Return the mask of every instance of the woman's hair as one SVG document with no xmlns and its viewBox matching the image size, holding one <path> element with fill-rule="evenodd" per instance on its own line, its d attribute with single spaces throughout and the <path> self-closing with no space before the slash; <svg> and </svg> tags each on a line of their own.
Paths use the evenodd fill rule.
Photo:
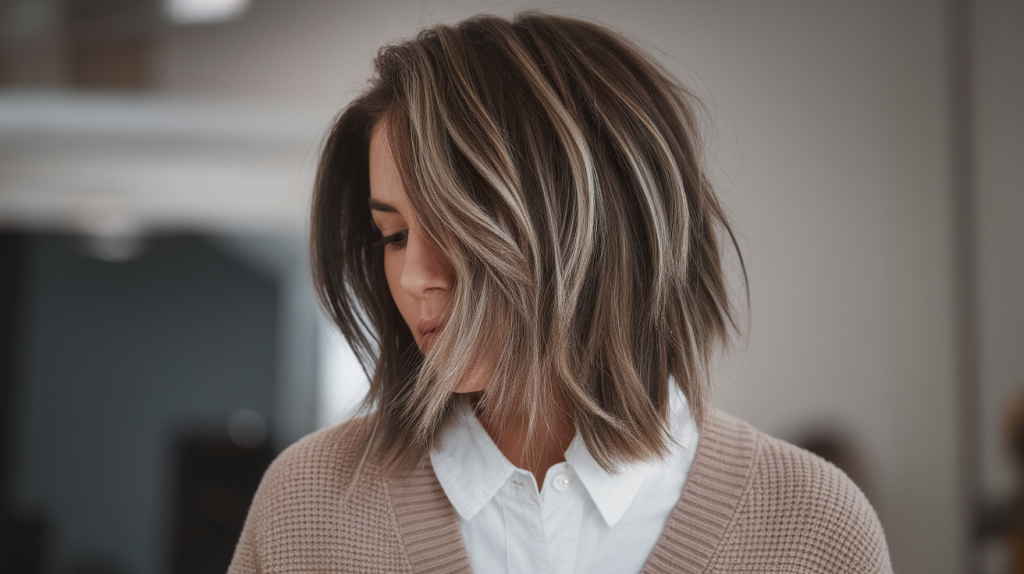
<svg viewBox="0 0 1024 574">
<path fill-rule="evenodd" d="M 492 377 L 479 402 L 493 421 L 521 417 L 533 433 L 556 417 L 570 417 L 596 460 L 608 467 L 665 453 L 671 379 L 681 388 L 699 425 L 708 404 L 707 372 L 714 352 L 736 325 L 725 282 L 720 244 L 726 235 L 736 244 L 704 167 L 695 98 L 638 47 L 595 23 L 530 12 L 513 19 L 485 16 L 425 30 L 413 39 L 381 48 L 369 88 L 340 114 L 327 137 L 319 164 L 312 209 L 312 262 L 317 295 L 372 377 L 367 404 L 374 424 L 365 450 L 392 464 L 414 461 L 433 445 L 439 427 L 452 411 L 455 387 L 479 359 L 493 363 Z M 414 212 L 426 234 L 456 270 L 447 323 L 428 353 L 422 355 L 390 294 L 369 208 L 369 144 L 372 128 L 385 119 L 392 150 Z"/>
</svg>

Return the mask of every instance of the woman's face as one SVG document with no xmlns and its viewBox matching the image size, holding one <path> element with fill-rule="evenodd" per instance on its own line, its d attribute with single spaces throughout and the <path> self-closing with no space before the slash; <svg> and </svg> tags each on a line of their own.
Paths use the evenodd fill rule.
<svg viewBox="0 0 1024 574">
<path fill-rule="evenodd" d="M 382 120 L 373 129 L 369 146 L 370 205 L 373 221 L 383 235 L 384 265 L 389 289 L 398 309 L 409 327 L 421 351 L 427 352 L 439 332 L 444 326 L 449 301 L 455 281 L 454 269 L 421 228 L 406 194 L 398 169 L 391 152 L 386 121 Z"/>
</svg>

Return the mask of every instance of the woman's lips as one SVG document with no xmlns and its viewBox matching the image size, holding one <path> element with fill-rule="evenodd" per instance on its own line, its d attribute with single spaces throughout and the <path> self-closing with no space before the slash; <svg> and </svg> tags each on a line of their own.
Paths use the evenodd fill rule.
<svg viewBox="0 0 1024 574">
<path fill-rule="evenodd" d="M 423 319 L 418 322 L 417 329 L 420 335 L 419 339 L 421 350 L 425 353 L 431 348 L 437 336 L 443 327 L 445 322 L 443 318 L 434 318 L 432 319 Z"/>
</svg>

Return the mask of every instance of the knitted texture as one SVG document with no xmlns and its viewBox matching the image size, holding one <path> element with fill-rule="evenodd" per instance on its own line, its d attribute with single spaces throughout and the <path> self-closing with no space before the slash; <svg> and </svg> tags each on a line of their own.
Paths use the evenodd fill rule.
<svg viewBox="0 0 1024 574">
<path fill-rule="evenodd" d="M 891 573 L 887 546 L 877 517 L 860 490 L 838 469 L 814 455 L 759 432 L 740 420 L 714 411 L 702 429 L 697 452 L 681 496 L 643 570 L 643 574 L 753 572 L 764 573 Z M 228 574 L 332 572 L 471 572 L 455 514 L 428 462 L 400 477 L 385 477 L 375 465 L 369 463 L 351 485 L 358 447 L 369 427 L 362 419 L 312 434 L 285 451 L 266 472 L 251 509 Z"/>
<path fill-rule="evenodd" d="M 642 574 L 683 573 L 891 573 L 888 550 L 880 523 L 862 492 L 838 468 L 806 451 L 759 432 L 742 421 L 716 412 L 702 433 L 700 444 L 682 495 L 644 569 Z"/>
</svg>

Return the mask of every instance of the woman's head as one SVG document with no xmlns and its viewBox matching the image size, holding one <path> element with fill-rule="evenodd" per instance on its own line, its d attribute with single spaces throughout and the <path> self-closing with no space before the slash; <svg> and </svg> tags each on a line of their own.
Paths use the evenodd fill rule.
<svg viewBox="0 0 1024 574">
<path fill-rule="evenodd" d="M 382 48 L 370 87 L 338 117 L 324 147 L 314 196 L 312 254 L 317 293 L 372 375 L 370 397 L 377 408 L 374 448 L 393 462 L 424 451 L 450 409 L 455 392 L 481 390 L 480 405 L 496 418 L 519 417 L 534 429 L 555 417 L 571 417 L 596 459 L 606 465 L 660 454 L 664 450 L 670 376 L 682 388 L 698 421 L 707 403 L 706 371 L 713 352 L 733 323 L 722 268 L 720 238 L 730 232 L 701 162 L 701 148 L 693 97 L 633 44 L 597 25 L 549 15 L 527 14 L 511 20 L 487 16 L 424 31 L 414 39 Z"/>
</svg>

